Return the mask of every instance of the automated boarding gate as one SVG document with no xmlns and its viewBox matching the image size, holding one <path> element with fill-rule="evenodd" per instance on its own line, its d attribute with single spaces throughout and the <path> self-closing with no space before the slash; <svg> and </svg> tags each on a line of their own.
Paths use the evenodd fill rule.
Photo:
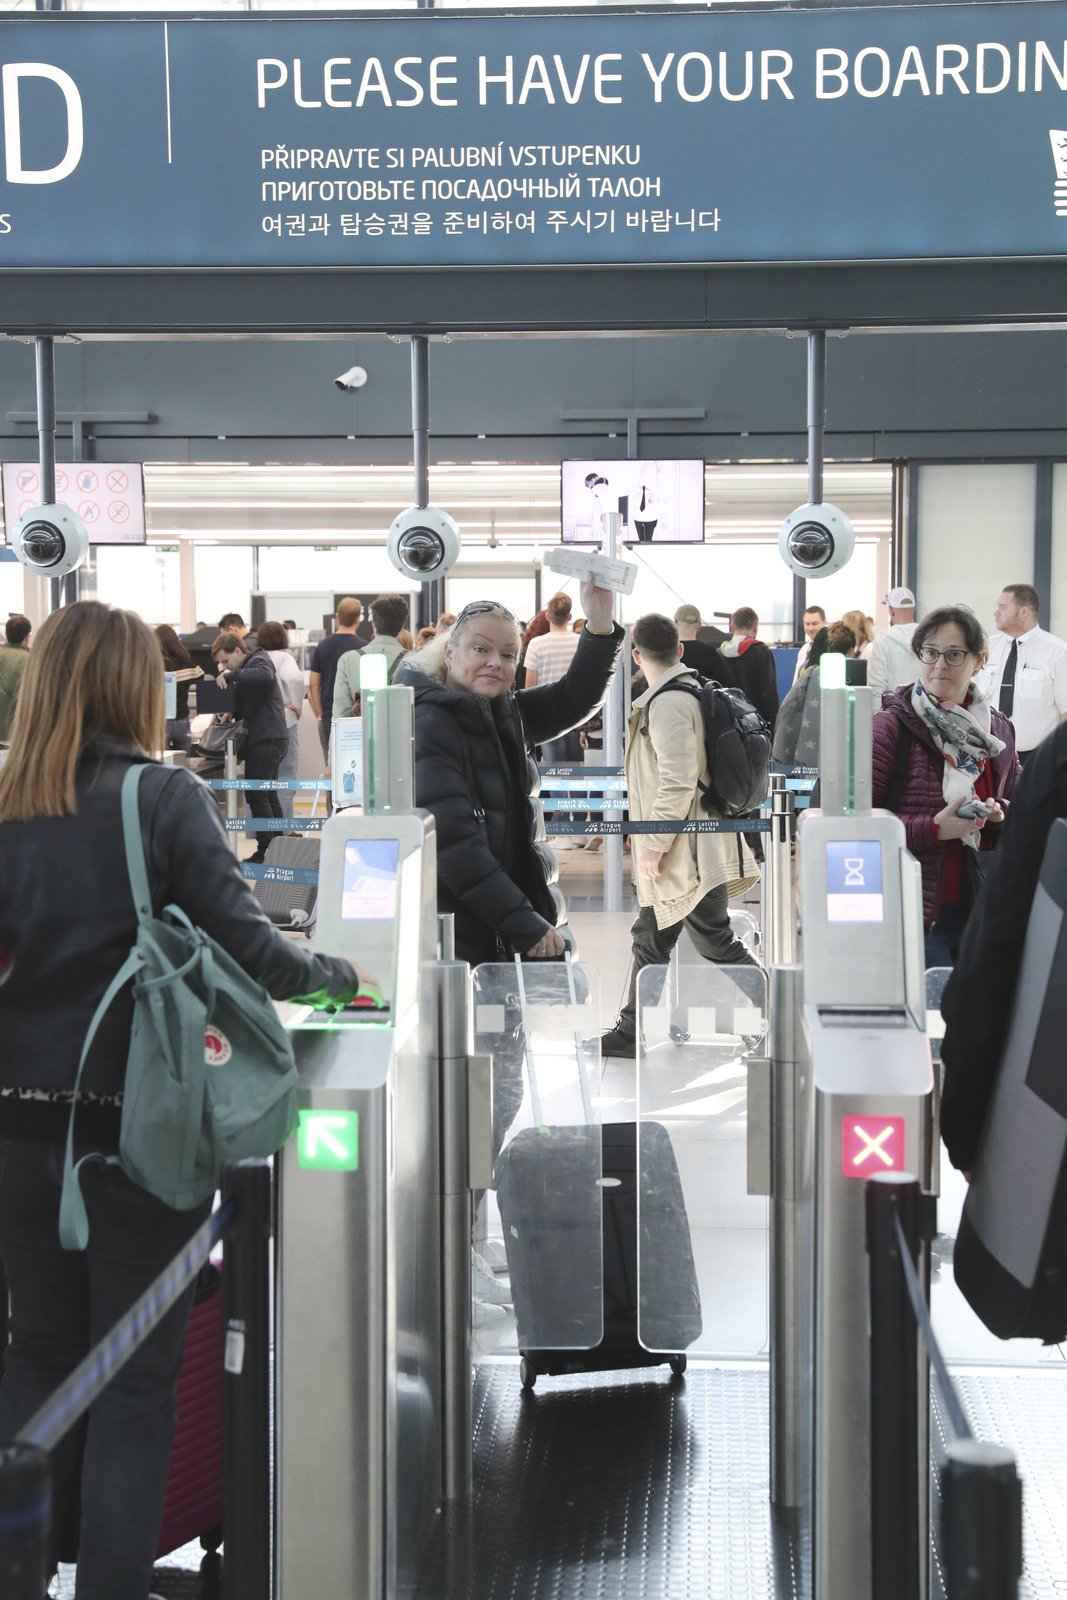
<svg viewBox="0 0 1067 1600">
<path fill-rule="evenodd" d="M 814 1413 L 812 1483 L 813 1594 L 816 1600 L 863 1600 L 872 1593 L 870 1507 L 870 1406 L 867 1254 L 865 1239 L 865 1178 L 886 1171 L 909 1171 L 930 1189 L 935 1138 L 930 1050 L 925 1028 L 921 878 L 898 818 L 870 807 L 871 695 L 867 689 L 828 685 L 823 676 L 821 810 L 809 810 L 800 823 L 799 848 L 804 965 L 803 1023 L 810 1046 L 815 1102 L 814 1231 Z M 924 1497 L 919 1523 L 924 1594 L 928 1568 L 928 1367 L 923 1351 L 919 1376 L 919 1479 Z"/>
<path fill-rule="evenodd" d="M 304 1008 L 286 1007 L 301 1077 L 300 1130 L 279 1155 L 275 1312 L 275 1600 L 391 1600 L 404 1569 L 415 1560 L 439 1501 L 469 1492 L 470 1422 L 470 1186 L 477 1177 L 476 1130 L 488 1131 L 489 1109 L 468 1092 L 467 966 L 437 961 L 436 858 L 433 818 L 411 810 L 411 690 L 389 687 L 363 696 L 370 737 L 363 751 L 365 814 L 346 808 L 328 819 L 322 832 L 316 945 L 349 958 L 377 979 L 379 991 L 333 1017 Z"/>
<path fill-rule="evenodd" d="M 323 827 L 317 945 L 354 960 L 381 980 L 380 1006 L 330 1017 L 309 1011 L 291 1018 L 301 1079 L 300 1129 L 278 1157 L 276 1332 L 276 1596 L 290 1600 L 305 1594 L 383 1600 L 394 1593 L 397 1549 L 410 1550 L 440 1496 L 441 1409 L 438 1115 L 438 1062 L 434 987 L 435 857 L 432 822 L 417 814 L 365 817 L 346 810 Z"/>
</svg>

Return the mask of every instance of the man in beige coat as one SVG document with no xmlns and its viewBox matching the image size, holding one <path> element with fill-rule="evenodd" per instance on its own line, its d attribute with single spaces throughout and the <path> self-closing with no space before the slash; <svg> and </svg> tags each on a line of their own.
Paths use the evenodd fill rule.
<svg viewBox="0 0 1067 1600">
<path fill-rule="evenodd" d="M 685 925 L 702 957 L 720 964 L 754 965 L 752 956 L 731 932 L 727 899 L 758 875 L 741 833 L 634 833 L 633 843 L 639 913 L 632 927 L 632 971 L 628 998 L 613 1029 L 602 1037 L 602 1054 L 633 1057 L 636 1053 L 636 976 L 647 965 L 666 965 Z M 649 686 L 634 702 L 628 728 L 625 761 L 631 821 L 682 821 L 702 818 L 699 783 L 708 781 L 702 711 L 695 695 L 666 687 L 672 683 L 699 686 L 697 674 L 684 666 L 676 623 L 655 613 L 639 619 L 632 631 L 634 662 Z"/>
</svg>

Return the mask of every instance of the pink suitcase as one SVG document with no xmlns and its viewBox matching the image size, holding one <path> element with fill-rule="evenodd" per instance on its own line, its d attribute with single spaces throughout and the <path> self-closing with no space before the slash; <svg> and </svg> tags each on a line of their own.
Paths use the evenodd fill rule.
<svg viewBox="0 0 1067 1600">
<path fill-rule="evenodd" d="M 209 1263 L 199 1275 L 195 1305 L 191 1314 L 177 1394 L 178 1422 L 172 1452 L 157 1558 L 199 1538 L 205 1550 L 217 1550 L 223 1541 L 223 1445 L 222 1436 L 224 1324 L 220 1269 Z"/>
</svg>

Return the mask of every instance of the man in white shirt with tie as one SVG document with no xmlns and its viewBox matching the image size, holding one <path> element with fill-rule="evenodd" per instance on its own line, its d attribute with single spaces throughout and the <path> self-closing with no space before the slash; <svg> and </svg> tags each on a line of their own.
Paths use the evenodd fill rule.
<svg viewBox="0 0 1067 1600">
<path fill-rule="evenodd" d="M 1039 596 L 1030 584 L 1009 584 L 1000 593 L 993 613 L 997 631 L 990 637 L 988 663 L 977 676 L 978 685 L 990 702 L 1006 715 L 1014 726 L 1018 754 L 1024 759 L 1067 714 L 1067 643 L 1038 626 Z"/>
</svg>

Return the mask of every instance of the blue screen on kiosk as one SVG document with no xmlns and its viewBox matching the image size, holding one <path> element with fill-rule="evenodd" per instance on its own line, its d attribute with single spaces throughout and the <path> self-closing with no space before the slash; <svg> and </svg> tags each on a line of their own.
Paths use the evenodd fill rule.
<svg viewBox="0 0 1067 1600">
<path fill-rule="evenodd" d="M 827 916 L 829 922 L 880 923 L 884 921 L 884 908 L 881 843 L 869 840 L 828 841 L 826 848 Z"/>
<path fill-rule="evenodd" d="M 397 840 L 366 840 L 348 840 L 345 845 L 341 898 L 341 921 L 392 920 L 396 913 L 399 844 Z"/>
</svg>

